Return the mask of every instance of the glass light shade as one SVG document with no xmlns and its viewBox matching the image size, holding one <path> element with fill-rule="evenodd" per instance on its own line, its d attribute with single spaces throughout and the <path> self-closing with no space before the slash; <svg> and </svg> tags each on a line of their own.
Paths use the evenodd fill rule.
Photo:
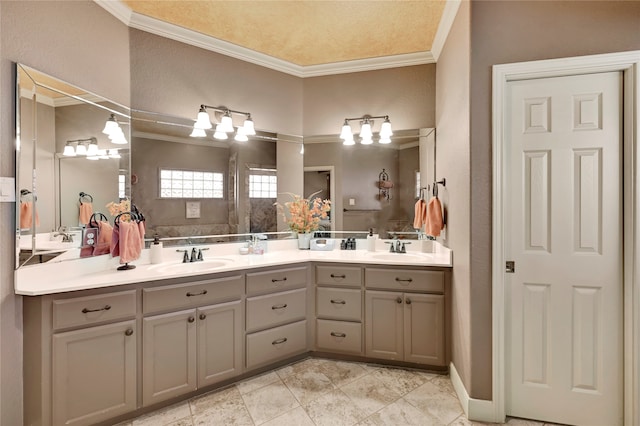
<svg viewBox="0 0 640 426">
<path fill-rule="evenodd" d="M 344 140 L 353 139 L 353 134 L 352 130 L 350 126 L 346 121 L 345 123 L 342 127 L 342 132 L 341 130 L 340 138 Z"/>
<path fill-rule="evenodd" d="M 106 149 L 100 149 L 98 153 L 98 157 L 101 159 L 108 159 L 109 157 L 109 156 Z"/>
<path fill-rule="evenodd" d="M 391 139 L 390 138 L 386 138 L 380 137 L 379 142 L 381 144 L 389 144 L 391 143 Z"/>
<path fill-rule="evenodd" d="M 371 124 L 367 121 L 365 121 L 361 126 L 361 130 L 359 136 L 364 139 L 371 139 L 373 135 L 372 133 Z"/>
<path fill-rule="evenodd" d="M 234 131 L 233 122 L 232 118 L 230 114 L 231 113 L 225 113 L 221 120 L 222 129 L 221 130 L 225 132 L 230 133 Z M 216 131 L 218 130 L 216 127 Z"/>
<path fill-rule="evenodd" d="M 86 160 L 91 160 L 93 161 L 98 160 L 101 158 L 97 155 L 93 155 L 89 156 L 89 154 L 86 158 L 88 159 Z"/>
<path fill-rule="evenodd" d="M 75 150 L 73 146 L 69 144 L 66 144 L 64 148 L 63 155 L 64 156 L 68 156 L 73 157 L 71 156 L 76 156 L 76 154 Z"/>
<path fill-rule="evenodd" d="M 118 149 L 110 149 L 109 148 L 108 153 L 109 158 L 121 158 L 121 156 L 118 151 Z"/>
<path fill-rule="evenodd" d="M 245 131 L 244 127 L 238 127 L 234 140 L 240 142 L 247 142 L 248 140 L 248 138 L 245 132 Z"/>
<path fill-rule="evenodd" d="M 190 137 L 206 137 L 206 131 L 203 129 L 199 129 L 201 128 L 194 127 L 190 135 Z"/>
<path fill-rule="evenodd" d="M 379 133 L 380 137 L 386 139 L 390 138 L 393 134 L 390 121 L 389 122 L 388 118 L 381 124 L 381 129 Z"/>
<path fill-rule="evenodd" d="M 343 142 L 343 145 L 355 145 L 355 141 L 354 141 L 353 137 L 349 139 L 345 139 Z"/>
<path fill-rule="evenodd" d="M 246 135 L 254 135 L 256 134 L 253 120 L 249 117 L 244 121 L 243 126 Z"/>
<path fill-rule="evenodd" d="M 360 144 L 364 145 L 368 145 L 373 143 L 372 137 L 368 136 L 370 137 L 365 137 L 361 138 L 360 143 Z"/>
<path fill-rule="evenodd" d="M 89 158 L 89 156 L 94 156 L 98 154 L 98 144 L 93 142 L 89 144 L 86 154 Z"/>
<path fill-rule="evenodd" d="M 211 129 L 213 126 L 210 119 L 209 115 L 204 108 L 201 108 L 197 116 L 197 120 L 194 124 L 194 128 L 197 128 L 205 130 L 206 129 Z"/>
<path fill-rule="evenodd" d="M 111 114 L 107 121 L 106 121 L 104 129 L 103 128 L 102 133 L 109 135 L 111 135 L 117 129 L 119 129 L 119 126 L 115 118 L 114 114 Z"/>
<path fill-rule="evenodd" d="M 76 148 L 76 155 L 87 155 L 87 146 L 83 143 L 79 143 Z"/>
<path fill-rule="evenodd" d="M 113 144 L 118 144 L 123 145 L 128 143 L 122 131 L 120 131 L 120 132 L 114 135 L 110 139 Z"/>
<path fill-rule="evenodd" d="M 223 130 L 222 124 L 217 124 L 213 138 L 220 140 L 225 140 L 228 138 L 227 134 Z"/>
</svg>

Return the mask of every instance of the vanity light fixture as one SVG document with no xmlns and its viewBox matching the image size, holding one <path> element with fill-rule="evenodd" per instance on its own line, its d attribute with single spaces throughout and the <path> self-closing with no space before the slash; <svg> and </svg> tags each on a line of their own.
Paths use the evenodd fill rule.
<svg viewBox="0 0 640 426">
<path fill-rule="evenodd" d="M 77 155 L 75 149 L 71 143 L 72 142 L 66 142 L 63 153 L 63 156 L 67 156 L 72 157 Z"/>
<path fill-rule="evenodd" d="M 209 115 L 208 110 L 212 110 L 222 114 L 220 122 L 215 125 L 214 139 L 223 140 L 228 139 L 228 133 L 236 132 L 234 140 L 242 142 L 248 141 L 248 137 L 256 134 L 253 121 L 249 112 L 236 111 L 222 106 L 216 107 L 202 104 L 200 108 L 190 137 L 202 137 L 206 136 L 205 130 L 212 129 L 214 126 Z M 244 115 L 245 119 L 242 126 L 238 126 L 236 131 L 233 124 L 233 114 Z"/>
<path fill-rule="evenodd" d="M 383 119 L 382 124 L 378 135 L 379 137 L 378 143 L 385 144 L 392 143 L 390 138 L 393 134 L 390 121 L 388 115 L 381 116 L 377 116 L 363 115 L 365 116 L 354 118 L 345 118 L 344 123 L 341 130 L 340 137 L 343 141 L 343 145 L 354 145 L 355 143 L 353 131 L 349 123 L 351 121 L 359 121 L 361 126 L 359 135 L 361 144 L 368 145 L 373 143 L 373 131 L 374 119 Z"/>
<path fill-rule="evenodd" d="M 107 120 L 104 128 L 102 132 L 108 136 L 112 143 L 117 144 L 126 144 L 128 143 L 124 134 L 114 114 L 112 113 Z"/>
<path fill-rule="evenodd" d="M 93 143 L 97 145 L 97 140 L 94 136 L 90 138 L 71 140 L 67 141 L 65 145 L 64 150 L 62 155 L 69 157 L 81 155 L 83 156 L 87 154 L 87 143 Z"/>
</svg>

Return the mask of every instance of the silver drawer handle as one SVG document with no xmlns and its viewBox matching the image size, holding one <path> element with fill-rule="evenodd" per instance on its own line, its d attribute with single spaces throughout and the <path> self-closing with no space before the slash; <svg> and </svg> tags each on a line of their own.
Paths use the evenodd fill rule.
<svg viewBox="0 0 640 426">
<path fill-rule="evenodd" d="M 346 277 L 346 275 L 344 274 L 336 275 L 338 274 L 331 274 L 330 277 L 333 278 L 345 279 Z"/>
<path fill-rule="evenodd" d="M 110 305 L 106 305 L 102 308 L 96 309 L 92 309 L 84 308 L 82 309 L 82 313 L 86 314 L 87 313 L 93 312 L 106 311 L 111 309 L 111 307 Z"/>
<path fill-rule="evenodd" d="M 346 301 L 337 299 L 331 299 L 331 303 L 334 304 L 345 305 L 346 303 Z"/>
<path fill-rule="evenodd" d="M 186 296 L 189 297 L 204 295 L 208 294 L 207 293 L 207 290 L 202 290 L 201 292 L 197 293 L 195 293 L 187 292 Z"/>
<path fill-rule="evenodd" d="M 287 338 L 279 338 L 281 339 L 277 339 L 272 342 L 272 345 L 278 345 L 287 342 Z"/>
<path fill-rule="evenodd" d="M 337 337 L 342 338 L 346 337 L 346 335 L 345 333 L 331 332 L 330 335 L 334 337 Z"/>
<path fill-rule="evenodd" d="M 412 278 L 404 279 L 396 277 L 395 280 L 395 281 L 400 282 L 409 282 L 409 283 L 413 281 Z"/>
<path fill-rule="evenodd" d="M 287 306 L 286 302 L 285 304 L 276 305 L 272 306 L 272 310 L 276 310 L 283 309 L 287 307 Z"/>
<path fill-rule="evenodd" d="M 271 280 L 272 282 L 273 283 L 286 281 L 288 279 L 285 277 L 281 279 L 273 279 Z"/>
</svg>

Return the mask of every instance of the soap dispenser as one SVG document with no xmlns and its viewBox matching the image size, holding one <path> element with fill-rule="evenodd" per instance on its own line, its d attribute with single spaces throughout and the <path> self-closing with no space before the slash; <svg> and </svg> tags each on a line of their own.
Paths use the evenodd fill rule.
<svg viewBox="0 0 640 426">
<path fill-rule="evenodd" d="M 373 229 L 371 227 L 369 230 L 369 234 L 367 237 L 367 250 L 370 252 L 375 252 L 376 242 L 376 237 L 373 233 Z"/>
<path fill-rule="evenodd" d="M 159 238 L 156 234 L 152 243 L 150 246 L 150 258 L 151 264 L 158 264 L 163 262 L 162 255 L 163 245 Z"/>
</svg>

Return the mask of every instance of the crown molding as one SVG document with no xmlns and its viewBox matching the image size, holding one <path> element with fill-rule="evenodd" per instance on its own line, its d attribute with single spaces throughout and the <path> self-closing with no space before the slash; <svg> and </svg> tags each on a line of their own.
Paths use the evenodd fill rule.
<svg viewBox="0 0 640 426">
<path fill-rule="evenodd" d="M 121 0 L 93 0 L 100 6 L 129 27 L 137 29 L 237 59 L 291 75 L 302 78 L 359 72 L 435 63 L 434 55 L 429 51 L 381 57 L 306 66 L 302 66 L 286 61 L 191 30 L 134 12 L 129 9 Z M 451 25 L 443 28 L 442 21 L 439 26 L 437 36 L 443 31 L 448 31 Z M 446 1 L 445 12 L 449 6 L 450 1 Z M 460 0 L 453 0 L 458 4 Z M 446 38 L 446 34 L 440 37 Z"/>
<path fill-rule="evenodd" d="M 432 42 L 431 52 L 434 58 L 434 62 L 437 62 L 441 53 L 458 11 L 461 4 L 462 0 L 447 0 L 445 6 L 433 43 Z"/>
</svg>

